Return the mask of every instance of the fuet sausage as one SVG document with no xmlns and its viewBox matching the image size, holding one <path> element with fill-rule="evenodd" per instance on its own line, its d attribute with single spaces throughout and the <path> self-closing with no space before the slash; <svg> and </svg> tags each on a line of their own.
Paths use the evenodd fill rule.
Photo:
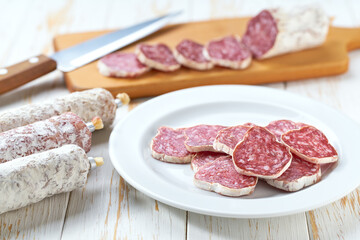
<svg viewBox="0 0 360 240">
<path fill-rule="evenodd" d="M 101 166 L 103 162 L 102 158 L 88 158 L 84 150 L 76 145 L 65 145 L 65 146 L 25 157 L 16 159 L 12 161 L 0 164 L 0 214 L 9 211 L 17 209 L 33 203 L 38 202 L 45 198 L 59 193 L 68 192 L 84 186 L 90 169 L 97 166 Z"/>
<path fill-rule="evenodd" d="M 103 128 L 103 126 L 100 118 L 96 117 L 91 122 L 87 124 L 79 117 L 76 114 L 69 112 L 51 118 L 43 121 L 39 121 L 31 124 L 0 133 L 0 163 L 6 162 L 15 159 L 59 147 L 66 144 L 75 144 L 83 148 L 86 152 L 90 151 L 91 145 L 92 131 Z"/>
<path fill-rule="evenodd" d="M 80 92 L 75 92 L 65 96 L 57 98 L 52 101 L 43 103 L 26 105 L 19 108 L 0 113 L 0 133 L 17 127 L 23 126 L 55 116 L 59 115 L 66 112 L 73 112 L 86 122 L 89 122 L 95 116 L 99 116 L 104 122 L 106 126 L 110 126 L 112 123 L 115 117 L 117 107 L 128 104 L 130 100 L 128 95 L 126 93 L 118 94 L 116 99 L 114 99 L 109 91 L 101 88 L 97 88 Z"/>
</svg>

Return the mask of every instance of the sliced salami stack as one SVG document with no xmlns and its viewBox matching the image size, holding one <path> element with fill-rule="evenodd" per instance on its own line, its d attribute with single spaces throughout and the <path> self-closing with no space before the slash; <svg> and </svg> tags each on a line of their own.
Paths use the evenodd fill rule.
<svg viewBox="0 0 360 240">
<path fill-rule="evenodd" d="M 307 124 L 284 119 L 270 122 L 265 128 L 252 123 L 228 127 L 217 125 L 208 125 L 204 124 L 191 127 L 174 129 L 166 127 L 159 127 L 157 135 L 153 138 L 151 146 L 153 157 L 162 161 L 174 163 L 186 163 L 191 162 L 191 167 L 195 173 L 193 179 L 195 186 L 205 190 L 212 191 L 227 196 L 240 196 L 250 194 L 254 191 L 258 178 L 265 180 L 271 186 L 290 192 L 297 191 L 320 181 L 323 169 L 328 168 L 327 164 L 319 165 L 335 161 L 339 158 L 336 151 L 321 131 Z"/>
</svg>

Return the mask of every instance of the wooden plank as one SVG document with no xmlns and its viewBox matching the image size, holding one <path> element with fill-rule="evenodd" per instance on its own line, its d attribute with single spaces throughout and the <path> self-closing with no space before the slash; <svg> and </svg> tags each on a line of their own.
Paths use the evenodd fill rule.
<svg viewBox="0 0 360 240">
<path fill-rule="evenodd" d="M 94 134 L 92 151 L 88 152 L 90 156 L 102 156 L 105 160 L 105 164 L 91 173 L 85 188 L 73 191 L 70 198 L 64 227 L 62 237 L 64 239 L 132 239 L 136 238 L 143 239 L 185 239 L 186 217 L 186 212 L 157 202 L 134 189 L 121 178 L 111 164 L 108 153 L 108 139 L 112 129 L 108 128 Z M 126 115 L 125 108 L 117 111 L 116 122 Z M 139 99 L 137 102 L 130 105 L 131 109 L 139 103 Z M 129 161 L 132 159 L 124 159 L 124 161 Z"/>
<path fill-rule="evenodd" d="M 205 239 L 219 240 L 226 239 L 274 239 L 279 240 L 284 239 L 296 239 L 303 240 L 308 239 L 308 233 L 305 215 L 304 213 L 283 217 L 263 219 L 237 219 L 214 217 L 201 215 L 193 213 L 189 213 L 188 236 L 188 240 Z"/>
</svg>

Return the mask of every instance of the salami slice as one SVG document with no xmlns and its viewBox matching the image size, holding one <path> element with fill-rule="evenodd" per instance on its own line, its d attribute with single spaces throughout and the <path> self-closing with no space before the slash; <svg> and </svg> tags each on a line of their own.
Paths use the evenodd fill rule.
<svg viewBox="0 0 360 240">
<path fill-rule="evenodd" d="M 203 52 L 204 46 L 198 43 L 191 40 L 186 39 L 182 41 L 175 47 L 174 54 L 177 61 L 184 66 L 194 69 L 199 70 L 207 70 L 213 68 L 213 63 L 204 57 Z"/>
<path fill-rule="evenodd" d="M 270 185 L 283 190 L 293 192 L 314 184 L 321 180 L 321 169 L 319 164 L 314 164 L 301 159 L 294 154 L 290 167 L 279 177 L 275 179 L 267 179 L 266 182 Z"/>
<path fill-rule="evenodd" d="M 230 156 L 227 156 L 218 158 L 214 161 L 204 165 L 195 173 L 194 178 L 194 183 L 196 187 L 209 191 L 213 191 L 222 195 L 236 197 L 251 194 L 254 190 L 258 180 L 256 177 L 252 177 L 239 174 L 235 169 L 232 160 Z"/>
<path fill-rule="evenodd" d="M 235 69 L 245 69 L 250 65 L 251 61 L 251 53 L 240 41 L 238 37 L 234 36 L 229 36 L 222 38 L 213 40 L 206 44 L 204 51 L 204 56 L 208 59 L 214 63 L 219 66 Z"/>
<path fill-rule="evenodd" d="M 295 129 L 299 129 L 304 126 L 308 126 L 306 124 L 302 123 L 296 123 L 290 120 L 277 120 L 269 123 L 266 127 L 267 129 L 277 137 L 278 141 L 282 140 L 281 139 L 281 135 L 291 130 Z"/>
<path fill-rule="evenodd" d="M 98 61 L 98 68 L 100 73 L 105 76 L 110 77 L 117 77 L 121 78 L 132 77 L 136 77 L 141 75 L 150 70 L 150 68 L 139 61 L 135 53 L 128 53 L 116 52 L 107 55 Z"/>
<path fill-rule="evenodd" d="M 258 59 L 263 59 L 287 53 L 315 47 L 323 44 L 326 39 L 329 27 L 329 19 L 321 9 L 317 8 L 299 8 L 295 10 L 287 13 L 280 9 L 274 9 L 264 10 L 250 20 L 247 26 L 247 29 L 242 39 L 242 43 L 250 49 L 254 57 Z"/>
<path fill-rule="evenodd" d="M 160 127 L 156 136 L 153 138 L 151 143 L 152 155 L 154 158 L 165 162 L 174 163 L 190 163 L 193 155 L 189 152 L 187 150 L 184 144 L 185 139 L 184 130 L 183 128 L 178 129 L 174 129 L 167 127 Z"/>
<path fill-rule="evenodd" d="M 226 154 L 222 153 L 211 152 L 205 151 L 207 152 L 200 152 L 195 154 L 191 161 L 191 167 L 195 173 L 196 172 L 201 168 L 199 167 L 201 167 L 206 164 L 212 162 L 218 158 L 223 156 L 227 156 Z"/>
<path fill-rule="evenodd" d="M 152 45 L 148 44 L 141 44 L 137 46 L 136 50 L 136 54 L 139 60 L 144 64 L 150 67 L 158 70 L 167 72 L 174 71 L 180 68 L 181 65 L 177 62 L 171 50 L 167 45 L 161 43 L 159 44 Z"/>
<path fill-rule="evenodd" d="M 191 152 L 212 151 L 217 151 L 213 148 L 213 144 L 216 137 L 220 130 L 221 130 L 227 127 L 217 125 L 198 125 L 193 127 L 187 128 L 185 130 L 186 141 L 185 142 L 186 149 Z"/>
<path fill-rule="evenodd" d="M 265 128 L 256 126 L 249 129 L 245 135 L 244 140 L 236 146 L 233 152 L 233 159 L 236 170 L 241 174 L 260 177 L 266 179 L 273 179 L 278 177 L 287 170 L 291 163 L 292 156 L 289 149 L 284 145 L 276 140 L 276 137 Z"/>
<path fill-rule="evenodd" d="M 314 127 L 310 126 L 306 126 L 299 129 L 292 130 L 282 135 L 281 140 L 284 144 L 288 146 L 293 153 L 297 155 L 301 158 L 307 161 L 317 164 L 321 164 L 333 162 L 337 161 L 338 155 L 335 149 L 329 142 L 325 135 L 319 130 Z"/>
<path fill-rule="evenodd" d="M 226 128 L 220 131 L 216 137 L 213 144 L 213 148 L 218 151 L 226 153 L 230 155 L 232 155 L 233 151 L 238 143 L 243 140 L 244 137 L 246 132 L 251 128 L 246 126 L 240 125 L 236 126 L 234 126 Z"/>
<path fill-rule="evenodd" d="M 82 148 L 87 152 L 90 151 L 92 134 L 84 121 L 79 117 L 73 113 L 65 113 L 61 115 L 53 117 L 49 119 L 13 129 L 0 133 L 0 163 L 6 162 L 18 158 L 60 147 L 66 144 L 75 144 Z"/>
</svg>

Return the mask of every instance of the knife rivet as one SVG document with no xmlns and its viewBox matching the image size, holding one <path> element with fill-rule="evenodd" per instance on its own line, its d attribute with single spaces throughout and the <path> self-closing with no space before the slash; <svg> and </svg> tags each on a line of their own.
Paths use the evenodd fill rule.
<svg viewBox="0 0 360 240">
<path fill-rule="evenodd" d="M 3 68 L 1 69 L 0 70 L 0 75 L 4 75 L 8 73 L 8 70 L 4 68 Z"/>
<path fill-rule="evenodd" d="M 30 63 L 37 63 L 39 60 L 39 58 L 35 57 L 33 57 L 28 60 Z"/>
</svg>

